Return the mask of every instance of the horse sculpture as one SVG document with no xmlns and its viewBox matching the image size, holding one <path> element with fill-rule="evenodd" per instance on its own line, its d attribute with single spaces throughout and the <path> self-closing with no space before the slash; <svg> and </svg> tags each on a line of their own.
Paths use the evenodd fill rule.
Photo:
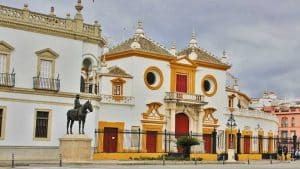
<svg viewBox="0 0 300 169">
<path fill-rule="evenodd" d="M 90 101 L 86 101 L 79 109 L 72 109 L 68 110 L 67 115 L 67 134 L 69 134 L 69 124 L 70 126 L 70 134 L 73 134 L 72 129 L 74 121 L 78 121 L 79 123 L 79 134 L 85 134 L 84 129 L 85 122 L 86 116 L 88 112 L 92 112 L 93 110 L 93 109 L 92 105 Z M 82 124 L 82 129 L 81 126 L 81 122 Z M 77 112 L 78 110 L 78 114 Z M 71 121 L 71 125 L 70 123 Z"/>
</svg>

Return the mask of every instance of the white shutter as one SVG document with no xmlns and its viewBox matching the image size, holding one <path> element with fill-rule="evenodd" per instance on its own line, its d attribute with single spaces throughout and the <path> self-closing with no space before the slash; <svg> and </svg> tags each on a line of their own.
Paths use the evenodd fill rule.
<svg viewBox="0 0 300 169">
<path fill-rule="evenodd" d="M 6 63 L 7 55 L 3 54 L 0 53 L 0 73 L 7 73 L 6 70 Z"/>
<path fill-rule="evenodd" d="M 46 60 L 41 60 L 40 69 L 40 77 L 45 78 L 49 78 L 51 77 L 52 67 L 52 61 Z"/>
</svg>

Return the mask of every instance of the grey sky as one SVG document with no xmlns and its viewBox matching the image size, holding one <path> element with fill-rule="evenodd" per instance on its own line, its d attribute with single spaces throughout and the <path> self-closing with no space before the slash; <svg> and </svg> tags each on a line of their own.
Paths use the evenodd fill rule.
<svg viewBox="0 0 300 169">
<path fill-rule="evenodd" d="M 83 11 L 85 22 L 92 23 L 97 19 L 102 26 L 103 35 L 107 37 L 112 46 L 133 35 L 138 18 L 142 20 L 145 32 L 149 37 L 169 48 L 172 42 L 176 42 L 178 50 L 186 47 L 191 37 L 191 31 L 196 30 L 199 46 L 209 51 L 218 56 L 221 56 L 224 49 L 228 52 L 230 62 L 233 66 L 230 72 L 239 78 L 240 86 L 241 90 L 252 97 L 260 97 L 265 89 L 276 91 L 282 97 L 300 97 L 300 23 L 299 17 L 300 15 L 300 1 L 292 0 L 250 0 L 248 1 L 236 0 L 122 0 L 88 0 L 83 0 L 84 7 Z M 76 0 L 0 0 L 1 4 L 19 8 L 22 8 L 24 3 L 28 3 L 30 10 L 36 11 L 44 13 L 49 13 L 51 6 L 54 6 L 56 15 L 64 18 L 68 12 L 74 17 Z"/>
</svg>

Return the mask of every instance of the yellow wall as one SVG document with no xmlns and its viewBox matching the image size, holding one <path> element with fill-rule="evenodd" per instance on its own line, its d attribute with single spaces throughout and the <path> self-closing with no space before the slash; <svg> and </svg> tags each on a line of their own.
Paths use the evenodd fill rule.
<svg viewBox="0 0 300 169">
<path fill-rule="evenodd" d="M 244 161 L 248 160 L 249 157 L 249 160 L 261 160 L 262 158 L 262 154 L 238 154 L 238 160 L 240 161 Z"/>
<path fill-rule="evenodd" d="M 103 132 L 105 127 L 116 128 L 118 128 L 118 132 L 123 131 L 124 129 L 124 122 L 113 122 L 99 121 L 98 124 L 98 128 L 101 132 L 102 133 L 98 133 L 98 152 L 103 152 L 103 144 L 104 134 Z M 123 134 L 121 133 L 119 134 L 118 135 L 117 152 L 123 152 Z"/>
<path fill-rule="evenodd" d="M 161 157 L 164 153 L 97 153 L 93 155 L 93 159 L 96 160 L 127 160 L 137 158 L 157 158 Z"/>
<path fill-rule="evenodd" d="M 217 154 L 190 154 L 190 159 L 197 158 L 201 158 L 205 161 L 217 161 Z"/>
</svg>

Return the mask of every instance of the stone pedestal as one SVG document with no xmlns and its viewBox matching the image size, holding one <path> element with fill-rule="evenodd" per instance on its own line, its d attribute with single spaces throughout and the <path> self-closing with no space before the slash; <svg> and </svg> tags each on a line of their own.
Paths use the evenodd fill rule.
<svg viewBox="0 0 300 169">
<path fill-rule="evenodd" d="M 59 145 L 59 151 L 62 156 L 62 160 L 65 161 L 70 161 L 74 162 L 79 161 L 87 161 L 91 160 L 91 143 L 92 139 L 85 135 L 64 135 L 63 137 L 59 139 L 60 144 Z"/>
<path fill-rule="evenodd" d="M 228 149 L 228 158 L 227 162 L 236 162 L 235 157 L 235 150 L 233 149 Z"/>
</svg>

